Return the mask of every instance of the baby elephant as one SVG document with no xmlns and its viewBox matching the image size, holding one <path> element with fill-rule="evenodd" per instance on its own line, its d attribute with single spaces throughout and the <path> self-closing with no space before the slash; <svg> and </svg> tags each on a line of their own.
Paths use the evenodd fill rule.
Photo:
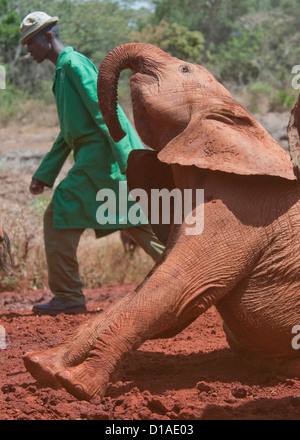
<svg viewBox="0 0 300 440">
<path fill-rule="evenodd" d="M 158 236 L 167 245 L 164 254 L 141 284 L 117 303 L 81 326 L 57 347 L 44 351 L 29 353 L 24 356 L 25 366 L 37 380 L 55 385 L 62 385 L 77 398 L 89 400 L 96 395 L 104 396 L 108 382 L 118 365 L 129 351 L 137 348 L 148 339 L 174 336 L 214 304 L 223 319 L 228 341 L 232 349 L 261 365 L 285 375 L 300 375 L 300 355 L 292 346 L 293 328 L 300 323 L 300 188 L 289 156 L 251 115 L 235 101 L 229 92 L 203 67 L 182 61 L 151 45 L 131 43 L 120 46 L 109 53 L 100 68 L 98 83 L 102 114 L 114 140 L 119 142 L 124 135 L 118 120 L 116 111 L 118 79 L 121 71 L 128 68 L 134 71 L 130 81 L 135 126 L 142 140 L 151 150 L 134 151 L 129 155 L 127 175 L 129 187 L 143 189 L 148 195 L 148 218 Z M 183 202 L 170 207 L 170 224 L 165 223 L 162 215 L 153 215 L 152 189 L 175 191 L 182 195 Z M 191 229 L 191 219 L 197 220 L 202 215 L 204 223 L 197 233 Z M 196 189 L 204 189 L 204 199 L 197 199 Z M 189 210 L 184 209 L 188 204 L 184 202 L 188 193 L 191 203 Z M 182 221 L 178 220 L 178 205 L 182 211 Z"/>
</svg>

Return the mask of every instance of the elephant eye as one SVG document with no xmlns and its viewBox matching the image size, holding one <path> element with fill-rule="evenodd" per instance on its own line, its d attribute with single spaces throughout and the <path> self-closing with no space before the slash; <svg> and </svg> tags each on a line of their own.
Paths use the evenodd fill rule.
<svg viewBox="0 0 300 440">
<path fill-rule="evenodd" d="M 189 66 L 185 65 L 181 65 L 183 66 L 180 66 L 180 69 L 182 73 L 189 73 L 190 71 Z"/>
</svg>

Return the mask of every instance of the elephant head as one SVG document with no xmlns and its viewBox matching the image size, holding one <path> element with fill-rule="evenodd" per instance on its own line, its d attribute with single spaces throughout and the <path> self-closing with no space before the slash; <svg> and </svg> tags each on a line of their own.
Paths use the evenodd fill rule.
<svg viewBox="0 0 300 440">
<path fill-rule="evenodd" d="M 130 82 L 135 126 L 143 142 L 149 147 L 157 151 L 159 160 L 168 164 L 193 165 L 205 169 L 216 170 L 243 175 L 272 175 L 294 180 L 295 178 L 290 158 L 258 122 L 240 105 L 236 102 L 226 88 L 217 81 L 211 73 L 201 66 L 185 62 L 173 57 L 156 47 L 147 44 L 129 43 L 118 47 L 108 54 L 99 71 L 98 84 L 98 93 L 100 108 L 114 141 L 118 141 L 125 135 L 117 118 L 117 87 L 120 71 L 130 68 L 133 72 Z"/>
</svg>

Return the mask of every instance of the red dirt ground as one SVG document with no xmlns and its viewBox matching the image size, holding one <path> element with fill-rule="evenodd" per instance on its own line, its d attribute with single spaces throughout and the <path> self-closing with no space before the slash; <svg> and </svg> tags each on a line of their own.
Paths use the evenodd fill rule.
<svg viewBox="0 0 300 440">
<path fill-rule="evenodd" d="M 176 337 L 166 340 L 147 341 L 136 351 L 130 357 L 122 367 L 118 381 L 109 385 L 104 399 L 92 402 L 78 401 L 63 389 L 55 390 L 38 384 L 25 369 L 22 360 L 22 354 L 28 351 L 54 346 L 67 334 L 80 324 L 125 295 L 133 286 L 127 285 L 109 285 L 96 290 L 85 290 L 88 301 L 88 313 L 74 316 L 62 315 L 55 317 L 34 315 L 31 311 L 32 304 L 50 299 L 49 292 L 36 291 L 20 294 L 9 292 L 0 292 L 0 324 L 6 331 L 6 350 L 2 340 L 0 355 L 0 420 L 259 420 L 298 420 L 300 416 L 300 380 L 276 376 L 251 367 L 233 353 L 228 347 L 222 327 L 222 322 L 214 307 L 208 311 Z"/>
</svg>

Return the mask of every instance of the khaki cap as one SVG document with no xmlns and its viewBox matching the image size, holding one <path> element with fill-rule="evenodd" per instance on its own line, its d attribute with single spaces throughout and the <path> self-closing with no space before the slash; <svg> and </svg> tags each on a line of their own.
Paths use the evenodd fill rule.
<svg viewBox="0 0 300 440">
<path fill-rule="evenodd" d="M 21 44 L 24 44 L 31 38 L 43 29 L 52 23 L 58 22 L 59 18 L 55 16 L 52 17 L 44 12 L 39 11 L 35 11 L 27 15 L 23 20 L 20 26 L 20 30 L 22 34 Z"/>
</svg>

